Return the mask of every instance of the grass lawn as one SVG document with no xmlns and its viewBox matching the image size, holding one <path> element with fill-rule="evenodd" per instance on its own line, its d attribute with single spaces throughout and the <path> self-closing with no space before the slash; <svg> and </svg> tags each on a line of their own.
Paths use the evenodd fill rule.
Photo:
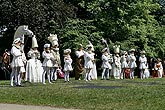
<svg viewBox="0 0 165 110">
<path fill-rule="evenodd" d="M 113 79 L 107 80 L 95 80 L 88 82 L 83 81 L 85 80 L 78 81 L 71 78 L 72 83 L 64 83 L 63 79 L 60 79 L 52 84 L 46 84 L 46 85 L 24 82 L 24 87 L 10 87 L 10 81 L 8 80 L 4 81 L 0 80 L 0 103 L 14 103 L 18 104 L 37 105 L 42 105 L 59 107 L 64 108 L 72 108 L 83 109 L 92 110 L 90 109 L 97 110 L 161 110 L 165 109 L 165 78 L 160 79 L 158 78 L 153 78 L 141 80 L 139 79 L 129 80 L 131 79 L 121 80 L 117 80 Z"/>
</svg>

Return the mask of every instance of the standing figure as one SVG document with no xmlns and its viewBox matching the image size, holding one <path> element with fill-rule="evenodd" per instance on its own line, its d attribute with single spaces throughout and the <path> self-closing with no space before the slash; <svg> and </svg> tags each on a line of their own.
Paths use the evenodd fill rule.
<svg viewBox="0 0 165 110">
<path fill-rule="evenodd" d="M 29 57 L 31 58 L 27 61 L 26 70 L 26 74 L 25 81 L 34 82 L 42 82 L 42 77 L 43 69 L 42 64 L 40 60 L 38 60 L 40 57 L 40 52 L 37 50 L 38 46 L 37 41 L 35 37 L 33 37 L 32 40 L 32 47 L 28 53 L 28 57 Z"/>
<path fill-rule="evenodd" d="M 5 52 L 3 53 L 2 60 L 2 70 L 4 71 L 5 75 L 5 80 L 7 77 L 7 73 L 10 74 L 10 53 L 8 49 L 5 49 Z"/>
<path fill-rule="evenodd" d="M 53 60 L 53 55 L 50 50 L 50 44 L 45 44 L 44 47 L 44 51 L 42 52 L 42 56 L 44 59 L 42 66 L 43 66 L 44 71 L 42 75 L 42 83 L 45 84 L 46 84 L 45 81 L 45 74 L 47 73 L 48 82 L 51 84 L 50 76 L 51 72 L 51 68 L 53 67 L 53 62 L 54 58 Z"/>
<path fill-rule="evenodd" d="M 102 53 L 102 66 L 101 66 L 103 70 L 102 73 L 102 77 L 101 78 L 102 80 L 105 79 L 110 80 L 109 79 L 110 73 L 109 75 L 111 68 L 112 70 L 112 65 L 111 64 L 113 61 L 112 55 L 108 53 L 108 49 L 106 48 L 105 47 L 102 51 L 103 55 Z M 107 78 L 105 78 L 105 77 L 106 77 Z"/>
<path fill-rule="evenodd" d="M 75 73 L 75 79 L 77 80 L 81 80 L 82 79 L 82 75 L 84 72 L 84 53 L 86 52 L 84 52 L 82 44 L 80 44 L 78 50 L 76 52 L 76 57 L 77 55 L 75 69 L 74 68 Z"/>
<path fill-rule="evenodd" d="M 22 56 L 23 52 L 21 46 L 21 40 L 20 38 L 16 38 L 13 42 L 12 49 L 11 48 L 11 53 L 13 56 L 12 63 L 11 61 L 11 66 L 12 70 L 10 80 L 10 85 L 13 86 L 13 80 L 15 77 L 15 82 L 16 86 L 21 86 L 21 73 L 24 72 L 25 72 L 24 64 Z"/>
<path fill-rule="evenodd" d="M 158 57 L 157 62 L 155 65 L 155 70 L 157 70 L 158 78 L 162 78 L 163 72 L 163 67 L 161 61 L 160 57 L 159 59 Z"/>
<path fill-rule="evenodd" d="M 59 51 L 58 45 L 59 47 L 57 35 L 55 34 L 50 34 L 50 37 L 49 35 L 48 39 L 51 43 L 52 45 L 51 52 L 53 55 L 54 60 L 53 61 L 53 67 L 51 69 L 51 80 L 52 80 L 56 81 L 57 79 L 57 69 L 61 68 L 61 63 Z"/>
<path fill-rule="evenodd" d="M 134 54 L 135 50 L 136 49 L 132 49 L 131 48 L 129 57 L 129 61 L 130 75 L 130 79 L 134 79 L 134 71 L 137 66 L 136 62 L 136 58 Z"/>
<path fill-rule="evenodd" d="M 71 51 L 71 49 L 68 49 L 64 50 L 64 64 L 65 62 L 64 67 L 64 73 L 65 71 L 64 80 L 65 82 L 69 82 L 69 75 L 72 70 L 73 70 L 72 65 L 72 60 L 70 55 Z"/>
<path fill-rule="evenodd" d="M 119 55 L 119 50 L 120 46 L 119 45 L 115 45 L 114 47 L 113 45 L 115 55 L 114 53 L 113 69 L 113 74 L 115 79 L 120 79 L 121 67 L 121 62 L 120 61 L 121 59 Z"/>
<path fill-rule="evenodd" d="M 84 67 L 85 67 L 85 71 L 86 75 L 85 73 L 85 79 L 86 81 L 90 81 L 91 79 L 91 74 L 94 64 L 93 65 L 94 59 L 94 53 L 92 51 L 92 45 L 87 45 L 87 52 L 85 52 L 84 57 L 85 62 Z"/>
<path fill-rule="evenodd" d="M 128 67 L 127 58 L 127 52 L 125 51 L 122 52 L 121 61 L 121 68 L 122 68 L 120 77 L 121 79 L 125 79 L 125 72 Z"/>
<path fill-rule="evenodd" d="M 141 56 L 139 58 L 140 67 L 139 65 L 140 73 L 140 78 L 143 79 L 145 75 L 144 73 L 145 69 L 147 69 L 148 68 L 147 59 L 145 55 L 146 52 L 144 51 L 139 52 L 141 53 Z"/>
</svg>

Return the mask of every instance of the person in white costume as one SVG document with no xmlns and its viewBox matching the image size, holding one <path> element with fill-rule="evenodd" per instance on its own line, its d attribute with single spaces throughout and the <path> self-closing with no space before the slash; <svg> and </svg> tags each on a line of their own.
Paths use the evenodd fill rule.
<svg viewBox="0 0 165 110">
<path fill-rule="evenodd" d="M 127 56 L 127 52 L 125 51 L 122 52 L 121 61 L 121 68 L 122 68 L 120 77 L 121 79 L 125 79 L 125 71 L 127 67 L 128 69 Z"/>
<path fill-rule="evenodd" d="M 97 80 L 97 75 L 96 62 L 95 58 L 94 57 L 93 64 L 93 68 L 91 69 L 90 78 L 93 80 Z M 93 56 L 95 56 L 94 49 L 94 48 L 93 44 L 89 41 L 89 45 L 90 45 L 93 47 L 91 48 Z"/>
<path fill-rule="evenodd" d="M 112 65 L 111 64 L 113 61 L 112 55 L 108 53 L 108 48 L 104 48 L 102 51 L 103 55 L 102 53 L 102 66 L 101 66 L 103 70 L 102 72 L 102 76 L 101 79 L 103 80 L 104 79 L 109 80 L 110 73 L 109 75 L 111 68 L 112 70 Z"/>
<path fill-rule="evenodd" d="M 157 62 L 154 67 L 156 71 L 157 69 L 158 73 L 157 71 L 158 74 L 158 78 L 162 78 L 163 72 L 163 67 L 161 61 L 160 57 L 159 59 L 158 57 Z"/>
<path fill-rule="evenodd" d="M 72 65 L 72 60 L 70 55 L 71 51 L 71 49 L 68 49 L 64 50 L 64 64 L 65 62 L 64 67 L 64 73 L 65 71 L 64 80 L 65 82 L 69 82 L 69 75 L 72 70 L 73 70 Z"/>
<path fill-rule="evenodd" d="M 91 79 L 91 75 L 94 64 L 95 63 L 93 63 L 95 59 L 94 58 L 94 53 L 92 51 L 92 45 L 87 45 L 87 50 L 84 55 L 85 65 L 84 63 L 85 71 L 85 79 L 86 81 L 90 81 Z"/>
<path fill-rule="evenodd" d="M 140 73 L 140 78 L 143 79 L 144 77 L 144 72 L 146 68 L 147 70 L 147 59 L 145 55 L 147 53 L 144 51 L 139 52 L 141 53 L 141 56 L 139 58 L 140 67 L 139 65 Z"/>
<path fill-rule="evenodd" d="M 50 34 L 50 37 L 49 35 L 48 39 L 51 43 L 52 44 L 51 53 L 52 53 L 54 58 L 53 63 L 53 67 L 51 69 L 51 80 L 55 80 L 56 82 L 57 78 L 57 71 L 56 70 L 60 68 L 61 68 L 61 63 L 59 51 L 58 45 L 59 47 L 57 35 L 55 34 Z"/>
<path fill-rule="evenodd" d="M 45 74 L 47 73 L 48 82 L 51 84 L 52 83 L 50 79 L 51 69 L 53 66 L 53 62 L 54 58 L 53 55 L 50 50 L 50 44 L 45 44 L 44 47 L 44 51 L 42 52 L 42 56 L 44 59 L 43 63 L 42 64 L 44 71 L 42 75 L 42 83 L 45 84 L 46 84 L 45 81 Z"/>
<path fill-rule="evenodd" d="M 115 55 L 114 53 L 113 69 L 113 74 L 115 79 L 120 79 L 121 69 L 121 62 L 120 61 L 121 59 L 119 55 L 119 50 L 120 46 L 119 45 L 115 45 L 114 47 L 113 45 Z"/>
<path fill-rule="evenodd" d="M 27 55 L 29 55 L 27 56 L 31 58 L 27 61 L 26 70 L 26 74 L 25 81 L 34 82 L 42 82 L 42 77 L 43 69 L 42 64 L 40 60 L 38 60 L 40 57 L 40 52 L 36 49 L 38 48 L 38 44 L 35 35 L 32 39 L 32 48 L 30 50 Z"/>
<path fill-rule="evenodd" d="M 130 75 L 130 79 L 134 79 L 134 71 L 137 66 L 136 62 L 136 58 L 134 54 L 135 50 L 136 49 L 132 49 L 131 48 L 129 57 L 129 61 Z"/>
<path fill-rule="evenodd" d="M 10 85 L 13 86 L 14 86 L 13 81 L 14 77 L 15 78 L 15 82 L 16 86 L 21 86 L 21 73 L 24 72 L 25 72 L 24 64 L 23 59 L 22 57 L 23 53 L 21 46 L 21 40 L 20 38 L 16 38 L 13 42 L 12 46 L 11 53 L 13 56 L 12 63 L 11 61 L 11 66 L 12 70 L 10 78 Z"/>
</svg>

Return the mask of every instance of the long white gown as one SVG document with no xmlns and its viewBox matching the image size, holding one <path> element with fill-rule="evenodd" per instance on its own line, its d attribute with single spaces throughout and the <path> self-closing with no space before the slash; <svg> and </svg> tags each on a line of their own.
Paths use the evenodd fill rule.
<svg viewBox="0 0 165 110">
<path fill-rule="evenodd" d="M 26 70 L 26 75 L 25 80 L 31 82 L 42 82 L 42 77 L 43 69 L 41 61 L 37 59 L 38 57 L 39 59 L 40 55 L 38 51 L 35 51 L 31 49 L 28 53 L 28 56 L 32 58 L 27 61 Z"/>
</svg>

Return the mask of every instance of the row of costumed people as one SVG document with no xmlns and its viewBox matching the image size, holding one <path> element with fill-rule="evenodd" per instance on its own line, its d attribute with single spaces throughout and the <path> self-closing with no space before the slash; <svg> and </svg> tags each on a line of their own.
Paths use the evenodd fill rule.
<svg viewBox="0 0 165 110">
<path fill-rule="evenodd" d="M 136 59 L 134 52 L 135 54 L 135 49 L 133 49 L 129 50 L 129 55 L 126 51 L 122 51 L 120 56 L 119 48 L 121 47 L 119 45 L 115 45 L 114 47 L 113 45 L 114 51 L 114 55 L 113 55 L 108 52 L 108 48 L 104 48 L 102 51 L 102 63 L 103 61 L 101 68 L 102 66 L 102 80 L 105 79 L 109 79 L 110 75 L 116 79 L 125 79 L 127 75 L 127 78 L 134 79 L 134 74 L 135 70 L 137 67 L 137 57 Z M 141 79 L 148 78 L 150 77 L 150 74 L 148 62 L 145 54 L 147 53 L 144 50 L 140 52 L 140 57 L 138 59 L 139 64 L 140 76 Z M 158 58 L 156 63 L 155 63 L 153 68 L 151 68 L 152 70 L 157 71 L 157 77 L 162 78 L 163 72 L 163 67 L 160 59 Z"/>
<path fill-rule="evenodd" d="M 49 84 L 53 80 L 57 80 L 57 72 L 62 73 L 61 70 L 61 62 L 58 45 L 58 39 L 56 34 L 51 34 L 48 38 L 52 45 L 51 49 L 49 44 L 45 44 L 44 46 L 44 50 L 42 53 L 42 57 L 44 58 L 43 64 L 39 59 L 41 56 L 40 57 L 40 52 L 37 50 L 38 46 L 37 42 L 36 37 L 32 37 L 32 47 L 28 53 L 27 54 L 30 58 L 26 63 L 26 59 L 25 55 L 22 50 L 21 45 L 21 39 L 18 38 L 14 40 L 12 49 L 11 50 L 11 54 L 13 55 L 13 59 L 11 65 L 12 69 L 11 78 L 11 86 L 13 86 L 13 80 L 15 76 L 15 84 L 17 85 L 21 85 L 21 73 L 26 73 L 25 76 L 25 81 L 34 82 L 41 82 L 45 85 L 45 76 L 47 73 L 47 77 Z M 125 73 L 126 69 L 130 69 L 129 76 L 132 79 L 134 79 L 134 71 L 137 66 L 136 62 L 136 58 L 134 54 L 136 49 L 132 49 L 128 52 L 131 54 L 129 54 L 125 51 L 123 51 L 121 56 L 120 57 L 119 50 L 120 46 L 116 45 L 112 47 L 114 47 L 114 55 L 110 54 L 107 47 L 102 50 L 102 58 L 101 56 L 102 62 L 102 74 L 101 78 L 104 79 L 109 79 L 110 77 L 110 73 L 116 79 L 124 79 L 126 74 Z M 76 63 L 74 68 L 75 78 L 76 79 L 80 80 L 83 73 L 84 75 L 84 80 L 89 81 L 92 79 L 97 79 L 96 61 L 94 57 L 95 56 L 94 49 L 93 45 L 90 43 L 86 47 L 86 51 L 83 50 L 83 46 L 81 44 L 76 52 L 77 60 L 76 58 Z M 70 55 L 71 51 L 71 49 L 65 49 L 64 52 L 64 65 L 63 70 L 65 74 L 60 74 L 64 77 L 64 82 L 69 82 L 69 75 L 70 71 L 73 71 L 72 64 L 72 59 Z M 141 51 L 141 55 L 139 58 L 140 65 L 139 67 L 141 80 L 145 77 L 149 77 L 148 65 L 146 56 L 145 55 L 145 51 Z M 156 63 L 158 64 L 154 67 L 158 70 L 158 77 L 162 78 L 162 74 L 161 72 L 162 67 L 161 63 Z"/>
<path fill-rule="evenodd" d="M 46 84 L 45 81 L 45 76 L 47 73 L 47 78 L 49 83 L 51 83 L 52 80 L 56 80 L 57 78 L 57 72 L 60 72 L 61 63 L 59 51 L 58 44 L 58 39 L 56 34 L 50 34 L 50 36 L 48 38 L 52 44 L 51 50 L 50 48 L 50 44 L 45 44 L 44 47 L 44 51 L 42 52 L 42 56 L 44 59 L 44 60 L 41 64 L 41 61 L 37 59 L 40 57 L 39 51 L 37 49 L 38 46 L 37 41 L 36 39 L 32 39 L 32 49 L 28 52 L 28 56 L 32 58 L 31 59 L 27 61 L 26 70 L 26 75 L 25 80 L 31 82 L 43 82 L 41 83 Z M 65 49 L 64 54 L 66 54 L 66 50 Z"/>
<path fill-rule="evenodd" d="M 50 34 L 50 36 L 48 38 L 52 45 L 51 49 L 50 46 L 50 44 L 45 44 L 44 47 L 44 51 L 42 52 L 42 56 L 44 59 L 43 63 L 41 64 L 40 60 L 37 59 L 40 57 L 39 53 L 37 49 L 38 46 L 37 41 L 36 39 L 32 39 L 32 48 L 28 53 L 29 57 L 31 57 L 31 59 L 27 61 L 26 70 L 26 75 L 25 79 L 26 81 L 35 82 L 42 82 L 44 85 L 45 83 L 45 76 L 47 73 L 47 78 L 49 83 L 51 83 L 52 80 L 57 80 L 57 73 L 60 73 L 58 74 L 63 75 L 64 79 L 65 82 L 69 82 L 69 75 L 72 70 L 73 72 L 72 63 L 72 59 L 70 55 L 71 51 L 71 49 L 65 49 L 64 52 L 64 68 L 63 66 L 64 76 L 62 73 L 61 66 L 61 62 L 58 45 L 58 39 L 56 34 Z M 84 73 L 84 69 L 83 67 L 85 67 L 85 79 L 86 81 L 90 81 L 92 79 L 97 79 L 97 73 L 95 60 L 94 55 L 94 48 L 92 44 L 90 43 L 91 44 L 87 45 L 87 51 L 85 52 L 82 45 L 80 45 L 79 50 L 80 51 L 76 51 L 76 55 L 78 59 L 80 59 L 78 63 L 76 65 L 79 69 L 79 70 L 75 68 L 75 72 L 78 72 L 83 71 Z M 82 57 L 85 61 L 85 62 L 81 61 Z M 81 68 L 82 67 L 82 70 L 80 70 Z"/>
</svg>

